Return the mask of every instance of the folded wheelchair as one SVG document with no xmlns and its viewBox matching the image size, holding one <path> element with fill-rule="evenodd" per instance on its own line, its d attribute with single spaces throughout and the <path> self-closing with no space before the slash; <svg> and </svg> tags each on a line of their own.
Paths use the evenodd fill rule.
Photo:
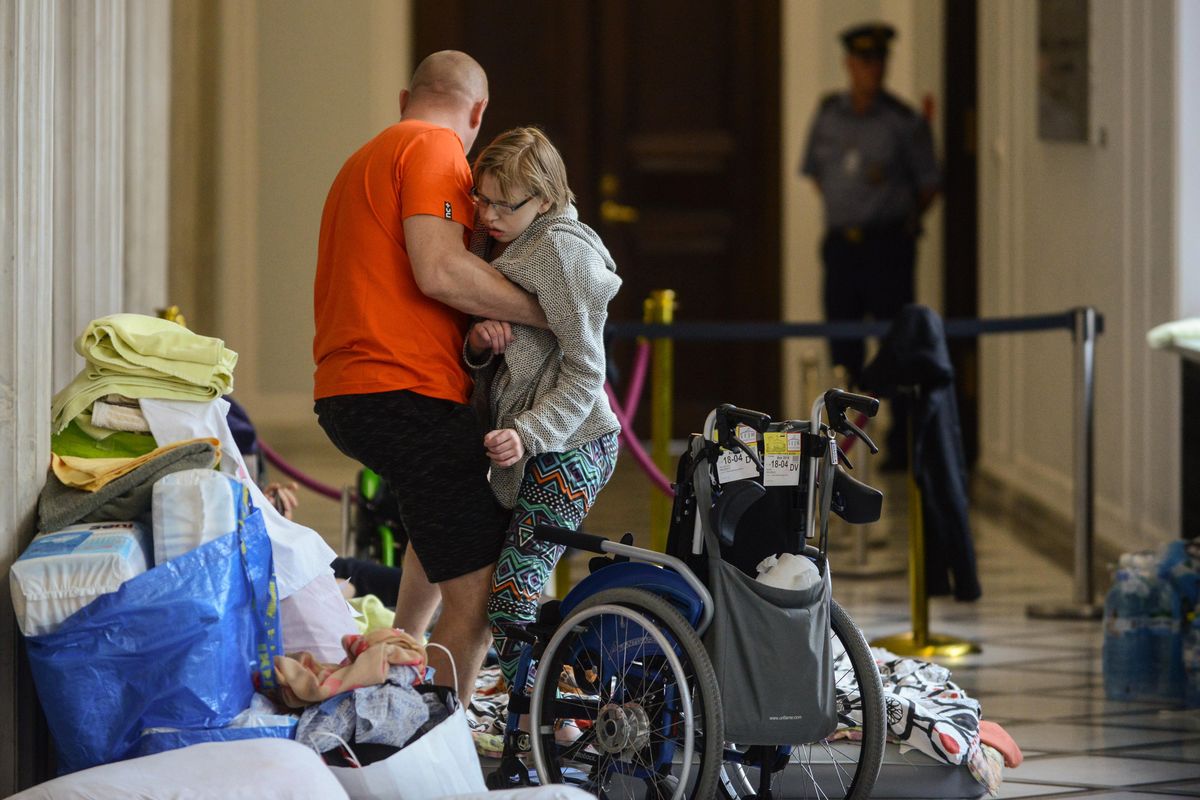
<svg viewBox="0 0 1200 800">
<path fill-rule="evenodd" d="M 879 401 L 833 388 L 814 402 L 809 421 L 772 421 L 767 415 L 724 404 L 708 414 L 703 433 L 693 435 L 680 462 L 666 553 L 659 553 L 601 537 L 545 526 L 534 532 L 546 540 L 596 553 L 590 574 L 561 600 L 545 604 L 536 624 L 509 632 L 526 644 L 510 695 L 504 757 L 488 783 L 494 788 L 535 782 L 573 784 L 604 798 L 770 798 L 783 769 L 790 766 L 788 794 L 822 798 L 869 798 L 883 758 L 886 723 L 880 676 L 862 633 L 832 597 L 827 545 L 829 514 L 835 513 L 853 524 L 879 519 L 883 494 L 851 478 L 835 434 L 856 434 L 876 453 L 874 443 L 846 417 L 850 409 L 874 416 Z M 777 588 L 754 579 L 756 565 L 769 555 L 794 553 L 812 559 L 818 577 L 799 589 Z M 524 749 L 531 751 L 532 770 L 520 758 Z"/>
</svg>

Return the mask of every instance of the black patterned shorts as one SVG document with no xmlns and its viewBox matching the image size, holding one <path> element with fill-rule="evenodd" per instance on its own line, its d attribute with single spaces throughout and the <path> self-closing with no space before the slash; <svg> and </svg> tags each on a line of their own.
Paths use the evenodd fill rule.
<svg viewBox="0 0 1200 800">
<path fill-rule="evenodd" d="M 497 502 L 486 477 L 490 462 L 483 444 L 484 431 L 470 406 L 402 390 L 380 393 L 336 396 L 318 400 L 313 407 L 320 424 L 336 447 L 343 453 L 381 475 L 396 491 L 402 524 L 429 580 L 434 583 L 452 579 L 494 564 L 503 544 L 510 513 Z"/>
</svg>

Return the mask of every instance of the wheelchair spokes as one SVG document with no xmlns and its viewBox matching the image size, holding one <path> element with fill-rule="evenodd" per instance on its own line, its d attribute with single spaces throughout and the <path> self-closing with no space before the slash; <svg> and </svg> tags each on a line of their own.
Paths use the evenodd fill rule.
<svg viewBox="0 0 1200 800">
<path fill-rule="evenodd" d="M 626 589 L 598 593 L 573 612 L 547 644 L 531 696 L 531 716 L 539 721 L 533 743 L 533 758 L 541 781 L 574 783 L 605 798 L 709 797 L 718 767 L 721 726 L 711 669 L 693 629 L 661 598 L 640 590 Z M 565 698 L 556 678 L 569 667 L 577 687 L 586 697 Z M 564 742 L 564 720 L 580 727 L 577 740 Z"/>
</svg>

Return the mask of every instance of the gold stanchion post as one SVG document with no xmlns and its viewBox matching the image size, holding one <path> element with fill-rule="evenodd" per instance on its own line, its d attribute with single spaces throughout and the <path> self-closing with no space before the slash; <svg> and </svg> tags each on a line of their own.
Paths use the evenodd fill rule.
<svg viewBox="0 0 1200 800">
<path fill-rule="evenodd" d="M 673 339 L 664 337 L 654 339 L 652 347 L 651 398 L 651 455 L 654 462 L 665 475 L 672 475 L 670 447 L 673 406 Z M 651 547 L 658 552 L 665 552 L 672 503 L 670 498 L 653 489 L 651 500 Z M 644 321 L 648 324 L 673 324 L 676 301 L 673 289 L 653 290 L 644 303 Z"/>
<path fill-rule="evenodd" d="M 952 657 L 980 653 L 981 649 L 976 643 L 951 636 L 930 633 L 925 564 L 925 545 L 921 493 L 914 476 L 914 414 L 910 412 L 908 433 L 909 467 L 906 479 L 908 500 L 910 609 L 912 624 L 912 632 L 878 638 L 871 642 L 872 646 L 881 647 L 901 656 L 929 658 L 937 656 Z"/>
</svg>

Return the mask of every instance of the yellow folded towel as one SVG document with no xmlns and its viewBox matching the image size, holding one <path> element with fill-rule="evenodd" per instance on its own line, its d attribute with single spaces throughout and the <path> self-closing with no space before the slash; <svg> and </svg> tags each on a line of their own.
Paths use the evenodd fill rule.
<svg viewBox="0 0 1200 800">
<path fill-rule="evenodd" d="M 219 452 L 220 444 L 216 438 L 200 438 L 170 443 L 136 458 L 89 458 L 74 456 L 63 456 L 51 453 L 51 465 L 55 474 L 64 485 L 85 491 L 94 492 L 116 479 L 132 471 L 147 462 L 165 453 L 180 447 L 201 442 L 213 445 Z"/>
<path fill-rule="evenodd" d="M 222 340 L 197 334 L 173 322 L 150 316 L 124 313 L 111 315 L 92 321 L 75 343 L 75 350 L 89 362 L 101 368 L 106 367 L 125 374 L 155 376 L 166 375 L 197 385 L 226 384 L 231 381 L 238 354 L 225 348 Z"/>
<path fill-rule="evenodd" d="M 196 334 L 172 322 L 139 314 L 115 314 L 92 321 L 76 342 L 74 349 L 89 362 L 68 386 L 55 395 L 52 404 L 52 431 L 57 434 L 77 416 L 90 408 L 95 400 L 113 393 L 137 399 L 146 397 L 199 401 L 210 400 L 232 391 L 237 353 L 225 347 L 222 340 Z"/>
</svg>

